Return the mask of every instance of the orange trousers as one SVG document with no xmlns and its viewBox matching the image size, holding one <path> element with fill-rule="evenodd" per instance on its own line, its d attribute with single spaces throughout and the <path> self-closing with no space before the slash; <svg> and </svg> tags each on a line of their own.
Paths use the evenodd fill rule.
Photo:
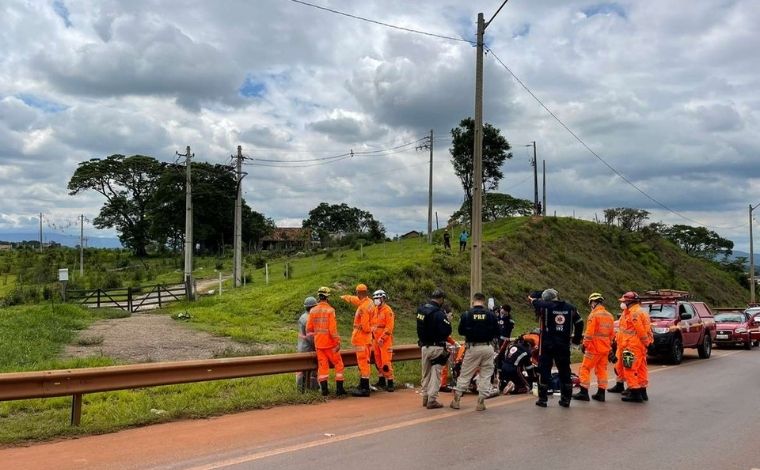
<svg viewBox="0 0 760 470">
<path fill-rule="evenodd" d="M 622 348 L 618 348 L 616 356 L 618 360 L 614 366 L 614 370 L 616 374 L 616 378 L 617 382 L 625 382 L 622 371 L 623 367 L 622 362 Z M 646 355 L 645 353 L 643 359 L 644 363 L 643 367 L 639 370 L 639 382 L 641 387 L 648 387 L 649 380 L 648 379 L 648 367 Z"/>
<path fill-rule="evenodd" d="M 627 368 L 622 365 L 622 360 L 619 360 L 623 381 L 627 382 L 628 388 L 635 389 L 647 386 L 648 374 L 646 360 L 646 347 L 638 347 L 636 348 L 627 348 L 635 355 L 633 364 L 631 368 Z"/>
<path fill-rule="evenodd" d="M 379 375 L 384 377 L 390 380 L 394 379 L 392 363 L 392 357 L 393 353 L 391 341 L 385 341 L 382 346 L 376 343 L 373 345 L 373 349 L 375 364 Z"/>
<path fill-rule="evenodd" d="M 360 374 L 360 378 L 370 378 L 370 361 L 371 345 L 365 345 L 363 346 L 359 345 L 355 345 L 356 351 L 357 364 Z"/>
<path fill-rule="evenodd" d="M 316 349 L 318 368 L 318 382 L 328 381 L 330 365 L 332 364 L 335 369 L 335 378 L 336 382 L 342 382 L 344 379 L 344 364 L 340 352 L 335 352 L 332 348 L 328 349 Z"/>
<path fill-rule="evenodd" d="M 607 388 L 608 378 L 607 370 L 608 362 L 607 354 L 594 354 L 586 352 L 580 368 L 580 386 L 589 389 L 591 381 L 591 372 L 593 370 L 597 378 L 599 388 L 602 389 Z"/>
</svg>

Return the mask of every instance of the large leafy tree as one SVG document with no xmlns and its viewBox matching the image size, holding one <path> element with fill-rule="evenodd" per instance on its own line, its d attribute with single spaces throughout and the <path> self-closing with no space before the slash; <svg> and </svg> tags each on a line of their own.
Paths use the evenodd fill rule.
<svg viewBox="0 0 760 470">
<path fill-rule="evenodd" d="M 331 234 L 339 234 L 343 235 L 354 234 L 364 234 L 371 240 L 382 240 L 385 235 L 385 229 L 381 223 L 374 219 L 372 213 L 354 207 L 350 207 L 345 203 L 332 205 L 323 202 L 310 211 L 308 219 L 303 221 L 303 227 L 310 228 L 318 233 L 323 242 Z"/>
<path fill-rule="evenodd" d="M 645 221 L 648 220 L 650 213 L 644 209 L 626 208 L 620 207 L 622 208 L 612 208 L 604 210 L 605 223 L 608 225 L 612 225 L 616 223 L 621 229 L 633 232 L 641 230 Z"/>
<path fill-rule="evenodd" d="M 454 169 L 461 182 L 465 195 L 465 203 L 471 208 L 473 185 L 474 120 L 468 117 L 462 120 L 458 127 L 451 130 L 452 146 L 449 150 Z M 512 158 L 510 151 L 511 147 L 506 138 L 502 136 L 500 130 L 486 122 L 483 127 L 483 150 L 482 154 L 483 184 L 484 193 L 498 189 L 499 182 L 504 177 L 501 167 L 506 160 Z"/>
<path fill-rule="evenodd" d="M 665 237 L 677 244 L 690 255 L 699 257 L 711 260 L 720 254 L 726 257 L 731 255 L 734 244 L 733 241 L 720 237 L 717 233 L 704 227 L 694 227 L 686 225 L 676 224 L 665 231 Z"/>
<path fill-rule="evenodd" d="M 483 209 L 483 220 L 488 221 L 517 216 L 527 216 L 532 214 L 534 210 L 533 202 L 525 199 L 516 198 L 508 194 L 491 192 L 485 194 Z M 465 200 L 459 210 L 454 213 L 449 221 L 452 224 L 468 224 L 470 220 L 471 209 Z"/>
<path fill-rule="evenodd" d="M 116 154 L 103 159 L 93 159 L 80 163 L 68 184 L 69 194 L 74 195 L 91 189 L 104 196 L 106 201 L 93 223 L 96 228 L 116 228 L 121 242 L 139 256 L 144 256 L 150 239 L 149 234 L 150 224 L 148 214 L 150 203 L 156 188 L 158 177 L 163 169 L 163 164 L 150 157 L 138 155 L 128 157 Z"/>
</svg>

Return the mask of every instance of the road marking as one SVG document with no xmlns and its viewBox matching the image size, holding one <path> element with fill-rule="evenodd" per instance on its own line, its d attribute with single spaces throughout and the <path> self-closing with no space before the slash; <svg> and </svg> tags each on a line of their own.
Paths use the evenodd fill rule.
<svg viewBox="0 0 760 470">
<path fill-rule="evenodd" d="M 399 422 L 375 428 L 358 431 L 348 434 L 320 439 L 309 442 L 254 453 L 218 462 L 192 467 L 186 470 L 215 470 L 230 466 L 243 464 L 275 456 L 322 446 L 344 441 L 408 427 L 462 415 L 469 412 L 476 413 L 475 409 L 463 412 L 448 412 Z M 489 404 L 488 409 L 496 408 L 521 402 L 534 398 L 531 394 L 520 397 L 512 397 L 506 400 Z M 663 365 L 649 372 L 653 373 L 678 367 L 686 367 L 690 365 L 704 363 L 699 360 L 676 366 Z M 715 356 L 716 359 L 730 356 L 742 352 L 738 350 Z"/>
<path fill-rule="evenodd" d="M 214 470 L 234 465 L 238 465 L 278 455 L 312 448 L 380 433 L 462 415 L 469 412 L 476 413 L 474 409 L 469 411 L 461 412 L 452 411 L 395 423 L 376 428 L 368 429 L 347 434 L 284 447 L 255 453 L 219 462 L 193 467 L 186 470 Z M 532 395 L 528 395 L 494 403 L 488 405 L 488 409 L 496 408 L 520 402 L 534 398 Z"/>
</svg>

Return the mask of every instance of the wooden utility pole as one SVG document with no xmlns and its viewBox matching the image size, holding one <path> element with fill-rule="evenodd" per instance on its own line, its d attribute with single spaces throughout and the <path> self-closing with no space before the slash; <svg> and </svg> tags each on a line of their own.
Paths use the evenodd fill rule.
<svg viewBox="0 0 760 470">
<path fill-rule="evenodd" d="M 237 148 L 236 165 L 236 183 L 237 189 L 234 218 L 234 243 L 233 266 L 233 270 L 234 286 L 239 288 L 242 284 L 242 176 L 242 163 L 243 157 L 242 152 L 242 148 L 239 144 Z"/>
<path fill-rule="evenodd" d="M 194 299 L 193 291 L 192 270 L 193 260 L 193 221 L 192 194 L 191 171 L 191 159 L 195 156 L 191 152 L 190 146 L 186 146 L 186 154 L 181 154 L 177 152 L 177 155 L 185 157 L 186 171 L 186 184 L 185 233 L 184 256 L 184 281 L 186 289 L 186 294 L 189 301 Z"/>
<path fill-rule="evenodd" d="M 538 188 L 537 165 L 537 161 L 536 142 L 534 141 L 532 142 L 533 150 L 533 156 L 532 163 L 534 175 L 534 215 L 540 215 L 539 208 Z"/>
<path fill-rule="evenodd" d="M 546 164 L 545 160 L 542 160 L 543 166 L 543 180 L 542 187 L 543 191 L 542 206 L 542 216 L 546 216 Z"/>
<path fill-rule="evenodd" d="M 83 276 L 83 261 L 84 257 L 83 252 L 84 244 L 83 246 L 84 239 L 83 234 L 83 230 L 84 214 L 80 215 L 80 276 Z"/>
<path fill-rule="evenodd" d="M 43 246 L 43 215 L 41 212 L 39 215 L 39 251 L 42 252 Z"/>
</svg>

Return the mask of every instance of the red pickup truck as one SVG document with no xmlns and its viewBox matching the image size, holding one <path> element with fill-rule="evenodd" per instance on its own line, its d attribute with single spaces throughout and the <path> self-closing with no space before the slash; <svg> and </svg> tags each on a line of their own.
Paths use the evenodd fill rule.
<svg viewBox="0 0 760 470">
<path fill-rule="evenodd" d="M 710 358 L 713 342 L 716 336 L 716 325 L 711 310 L 705 303 L 690 300 L 688 292 L 669 290 L 647 291 L 642 297 L 642 308 L 649 313 L 654 340 L 648 350 L 648 354 L 664 356 L 673 364 L 678 364 L 682 361 L 684 348 L 696 348 L 701 359 Z"/>
</svg>

